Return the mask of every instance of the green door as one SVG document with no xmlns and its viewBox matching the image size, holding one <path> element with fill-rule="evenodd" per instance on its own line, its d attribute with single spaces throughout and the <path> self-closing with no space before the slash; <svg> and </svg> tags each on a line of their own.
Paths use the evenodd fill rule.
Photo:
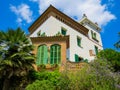
<svg viewBox="0 0 120 90">
<path fill-rule="evenodd" d="M 98 53 L 98 48 L 99 47 L 95 46 L 95 50 L 96 56 Z"/>
<path fill-rule="evenodd" d="M 43 64 L 47 64 L 48 62 L 48 50 L 46 45 L 42 45 L 38 47 L 37 55 L 37 59 L 36 64 L 38 65 Z"/>
<path fill-rule="evenodd" d="M 79 58 L 77 54 L 75 54 L 75 62 L 79 62 Z"/>
</svg>

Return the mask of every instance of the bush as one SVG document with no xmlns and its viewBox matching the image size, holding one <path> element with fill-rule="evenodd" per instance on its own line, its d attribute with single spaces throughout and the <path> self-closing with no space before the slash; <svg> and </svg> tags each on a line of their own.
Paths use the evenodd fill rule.
<svg viewBox="0 0 120 90">
<path fill-rule="evenodd" d="M 54 87 L 52 83 L 48 80 L 43 80 L 41 81 L 37 80 L 33 83 L 28 85 L 25 90 L 54 90 Z"/>
<path fill-rule="evenodd" d="M 72 72 L 67 71 L 62 74 L 61 78 L 58 83 L 58 86 L 59 90 L 115 90 L 115 80 L 114 75 L 109 68 L 111 67 L 107 64 L 107 63 L 100 60 L 96 60 L 87 65 L 83 67 L 80 71 Z"/>
<path fill-rule="evenodd" d="M 49 89 L 41 89 L 44 88 L 42 87 L 49 88 L 51 87 L 53 89 L 50 89 L 49 90 L 53 90 L 54 87 L 55 88 L 56 87 L 59 81 L 60 80 L 58 80 L 60 76 L 60 72 L 56 70 L 54 71 L 38 71 L 40 72 L 33 71 L 31 72 L 30 77 L 34 79 L 32 80 L 37 80 L 31 84 L 29 84 L 26 88 L 26 90 L 30 90 L 29 89 L 29 88 L 36 87 L 36 89 L 30 89 L 31 90 L 47 90 Z M 42 82 L 43 86 L 39 87 L 41 85 Z M 46 86 L 48 82 L 48 85 L 51 85 L 49 86 Z M 38 84 L 39 82 L 40 84 Z"/>
<path fill-rule="evenodd" d="M 64 70 L 64 71 L 60 73 L 59 71 L 51 71 L 53 72 L 47 71 L 35 72 L 34 76 L 36 77 L 36 81 L 31 84 L 29 84 L 26 88 L 26 90 L 117 90 L 115 86 L 120 84 L 119 74 L 116 74 L 111 71 L 111 66 L 105 61 L 99 60 L 95 60 L 87 64 L 87 63 L 80 69 L 82 70 L 76 71 L 70 71 Z M 43 89 L 44 88 L 46 89 Z"/>
<path fill-rule="evenodd" d="M 44 80 L 48 80 L 52 82 L 54 84 L 56 84 L 58 81 L 59 76 L 60 78 L 60 72 L 58 71 L 39 71 L 41 72 L 36 72 L 34 75 L 36 79 L 36 80 L 40 80 L 40 81 Z"/>
<path fill-rule="evenodd" d="M 116 72 L 120 71 L 120 52 L 118 52 L 112 49 L 107 49 L 100 51 L 97 56 L 97 58 L 102 60 L 105 61 L 105 60 L 114 68 L 115 72 Z"/>
<path fill-rule="evenodd" d="M 94 73 L 94 77 L 95 79 L 90 81 L 94 82 L 93 83 L 93 89 L 91 90 L 97 90 L 95 89 L 100 90 L 115 90 L 115 82 L 116 84 L 115 80 L 115 76 L 113 72 L 111 70 L 112 67 L 105 61 L 99 60 L 94 60 L 94 61 L 90 63 L 90 66 L 91 70 L 90 70 L 93 75 Z"/>
</svg>

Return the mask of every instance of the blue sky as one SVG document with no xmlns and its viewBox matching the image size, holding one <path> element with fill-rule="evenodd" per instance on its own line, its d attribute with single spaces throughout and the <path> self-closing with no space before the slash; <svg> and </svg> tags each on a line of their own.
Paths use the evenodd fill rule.
<svg viewBox="0 0 120 90">
<path fill-rule="evenodd" d="M 0 17 L 0 30 L 4 30 L 5 31 L 9 28 L 17 29 L 15 28 L 20 27 L 26 32 L 26 34 L 30 33 L 28 31 L 28 27 L 42 14 L 47 7 L 51 4 L 72 18 L 77 21 L 79 21 L 84 13 L 88 16 L 88 18 L 94 22 L 97 22 L 101 28 L 102 30 L 101 35 L 103 43 L 103 47 L 106 48 L 114 48 L 113 44 L 119 40 L 118 32 L 120 32 L 119 25 L 120 27 L 120 0 L 63 0 L 65 1 L 61 0 L 11 0 L 3 1 L 5 0 L 0 0 L 0 12 L 1 10 Z"/>
</svg>

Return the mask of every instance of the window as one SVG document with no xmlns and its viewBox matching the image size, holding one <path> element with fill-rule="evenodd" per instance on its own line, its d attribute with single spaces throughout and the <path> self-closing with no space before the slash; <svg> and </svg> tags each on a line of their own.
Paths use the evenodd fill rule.
<svg viewBox="0 0 120 90">
<path fill-rule="evenodd" d="M 42 45 L 38 47 L 37 54 L 37 59 L 36 64 L 38 65 L 43 64 L 47 64 L 48 62 L 48 53 L 47 46 L 46 45 Z"/>
<path fill-rule="evenodd" d="M 96 33 L 93 34 L 93 35 L 96 40 Z"/>
<path fill-rule="evenodd" d="M 59 64 L 61 59 L 61 46 L 56 44 L 54 45 L 52 45 L 50 49 L 50 64 Z"/>
<path fill-rule="evenodd" d="M 37 32 L 37 36 L 40 36 L 41 34 L 41 30 Z"/>
<path fill-rule="evenodd" d="M 98 48 L 99 47 L 95 46 L 95 50 L 96 56 L 98 53 Z"/>
<path fill-rule="evenodd" d="M 75 62 L 79 62 L 83 60 L 83 58 L 79 57 L 76 53 L 75 56 Z"/>
<path fill-rule="evenodd" d="M 61 29 L 61 33 L 62 35 L 66 35 L 67 30 L 66 29 L 62 27 Z"/>
<path fill-rule="evenodd" d="M 81 47 L 81 38 L 79 37 L 77 37 L 77 45 Z"/>
<path fill-rule="evenodd" d="M 92 39 L 97 40 L 95 41 L 99 41 L 97 39 L 97 36 L 95 32 L 91 31 Z"/>
<path fill-rule="evenodd" d="M 93 31 L 91 31 L 92 39 L 93 37 Z"/>
</svg>

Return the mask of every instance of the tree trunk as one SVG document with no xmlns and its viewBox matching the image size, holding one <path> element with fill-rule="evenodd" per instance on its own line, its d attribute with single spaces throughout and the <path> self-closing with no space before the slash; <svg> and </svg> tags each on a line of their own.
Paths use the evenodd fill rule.
<svg viewBox="0 0 120 90">
<path fill-rule="evenodd" d="M 3 89 L 1 90 L 9 90 L 10 83 L 10 79 L 5 78 L 4 81 L 3 85 Z"/>
</svg>

